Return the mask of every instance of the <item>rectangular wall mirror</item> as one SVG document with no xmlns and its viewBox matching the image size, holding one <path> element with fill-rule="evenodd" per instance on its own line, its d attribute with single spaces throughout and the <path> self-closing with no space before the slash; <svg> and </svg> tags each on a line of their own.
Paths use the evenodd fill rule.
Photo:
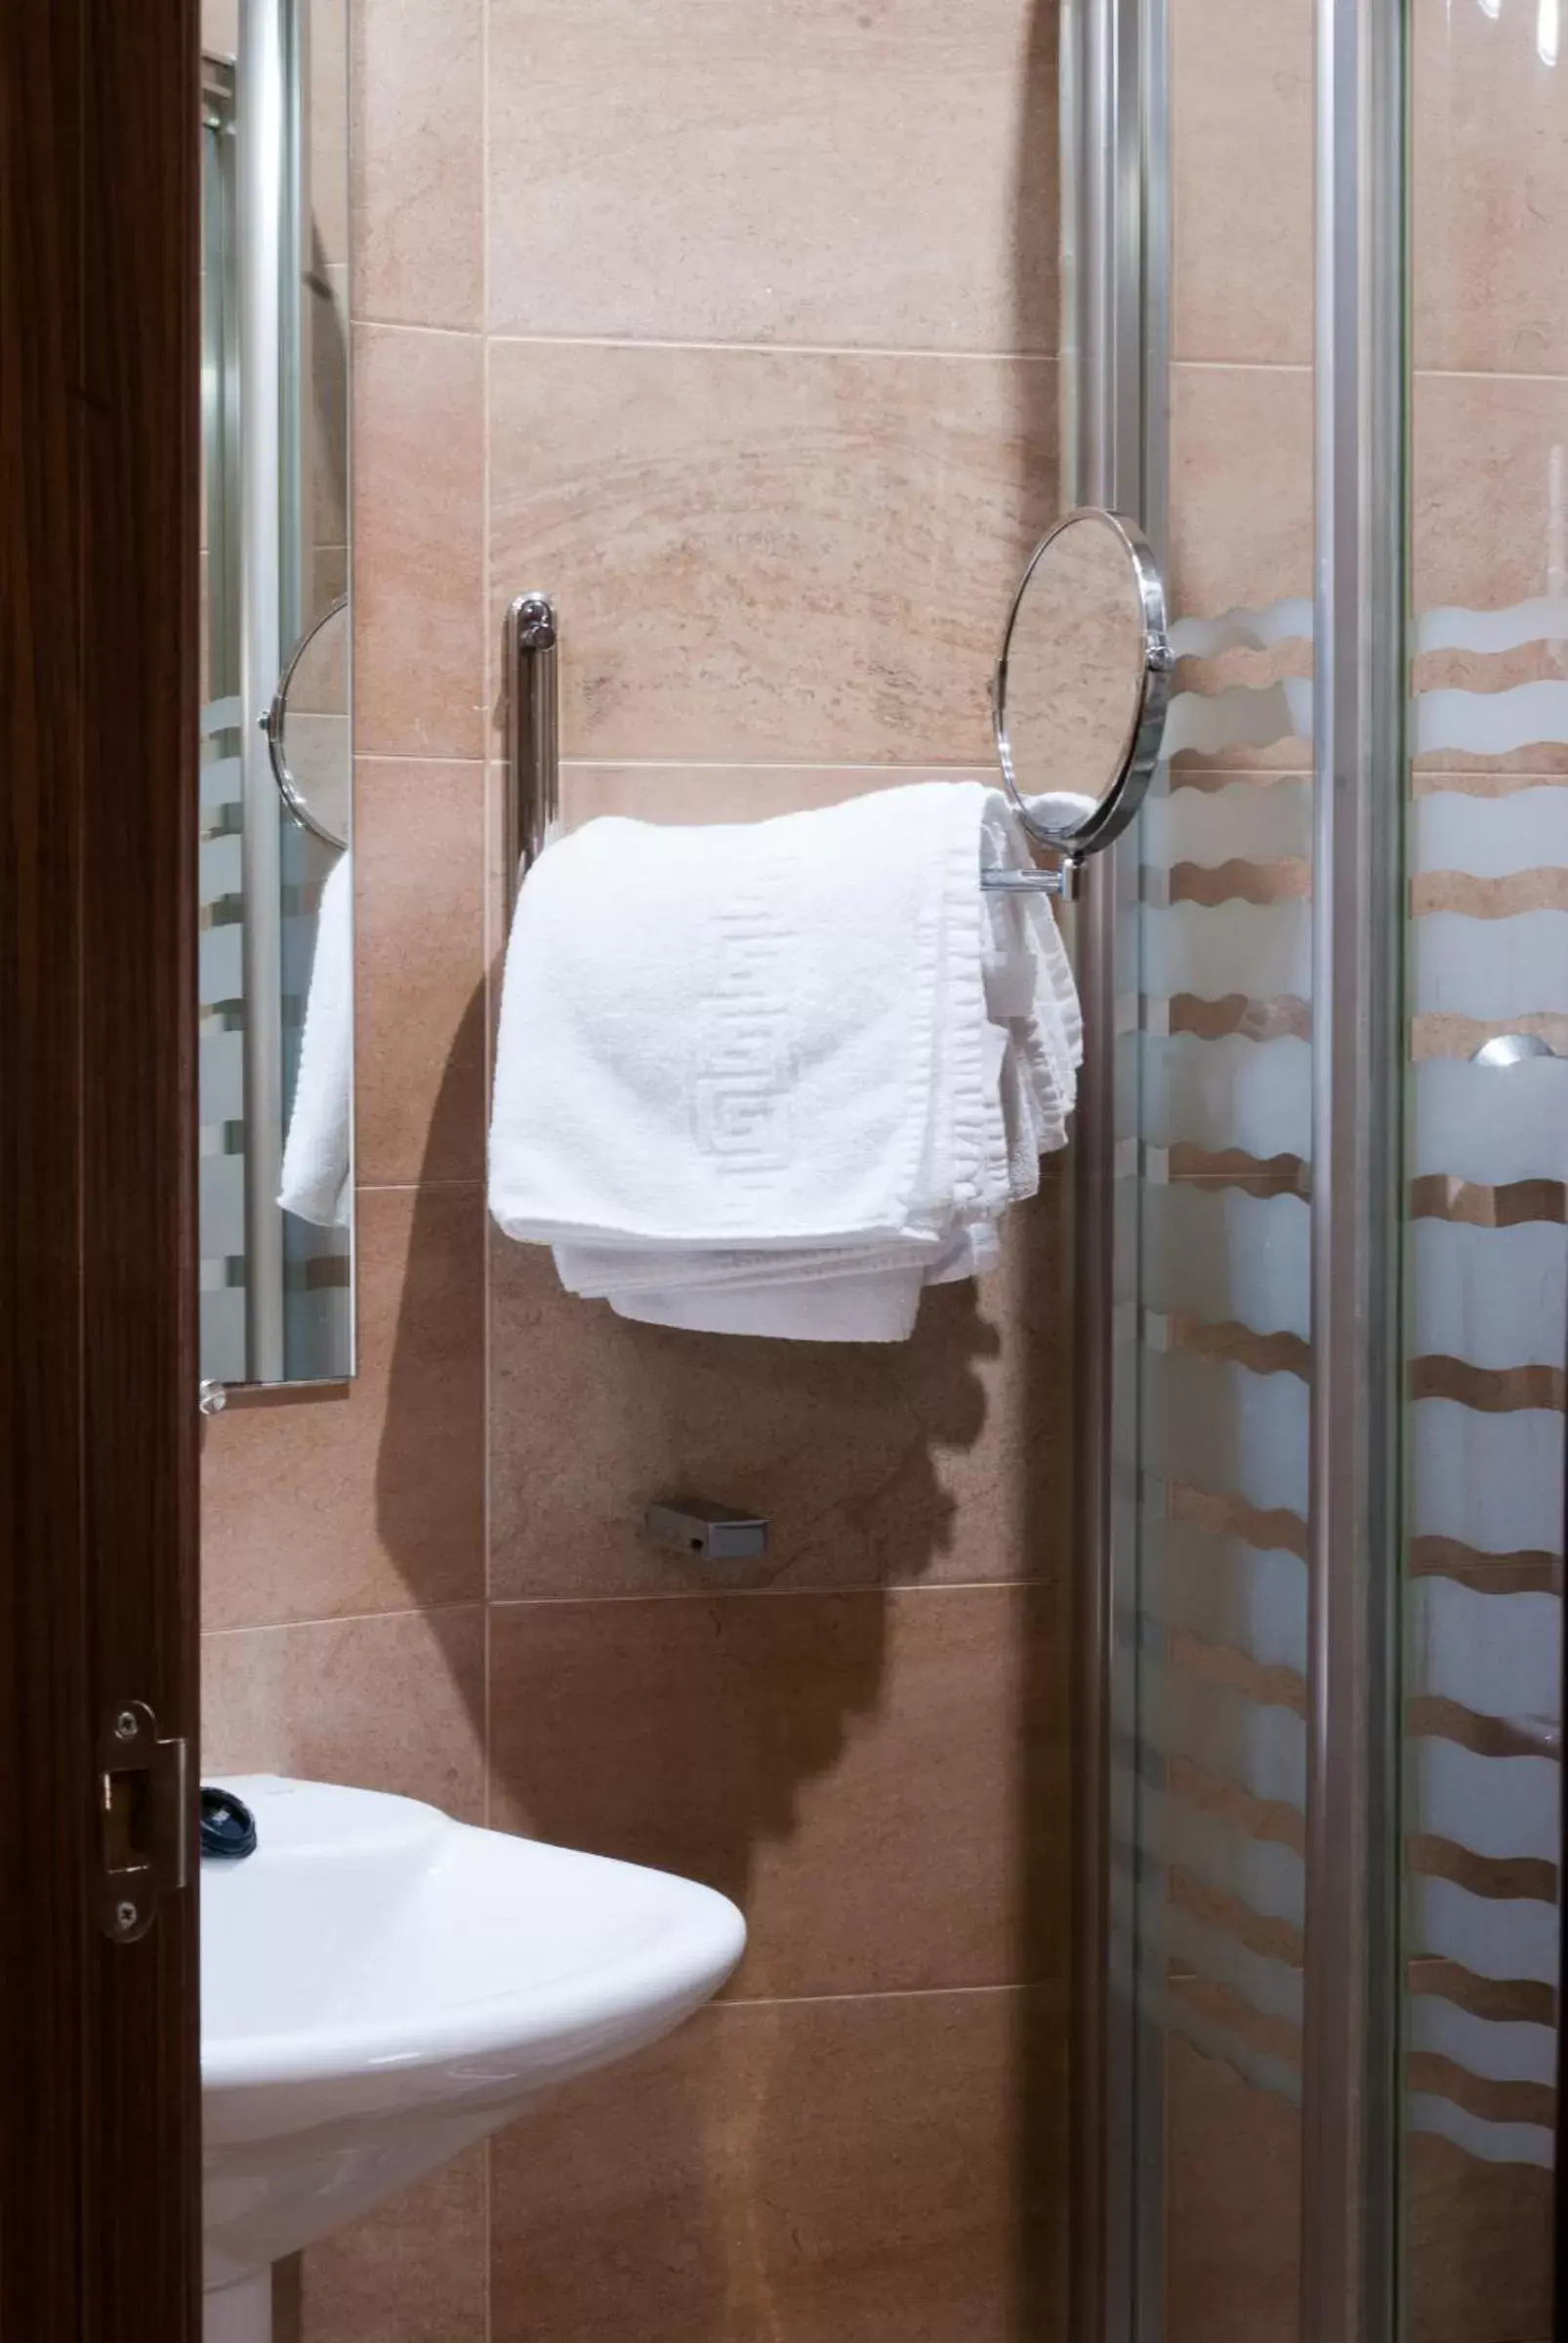
<svg viewBox="0 0 1568 2343">
<path fill-rule="evenodd" d="M 201 1372 L 206 1383 L 234 1385 L 343 1379 L 353 1373 L 351 780 L 348 318 L 348 0 L 203 0 L 202 200 L 203 590 L 200 893 Z"/>
</svg>

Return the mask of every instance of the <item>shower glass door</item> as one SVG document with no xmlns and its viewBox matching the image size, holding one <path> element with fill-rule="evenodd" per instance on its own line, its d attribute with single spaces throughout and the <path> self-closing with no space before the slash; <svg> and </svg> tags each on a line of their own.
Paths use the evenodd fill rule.
<svg viewBox="0 0 1568 2343">
<path fill-rule="evenodd" d="M 1405 1530 L 1406 2052 L 1402 2197 L 1407 2330 L 1440 2343 L 1542 2343 L 1553 2335 L 1552 2239 L 1558 2047 L 1564 1368 L 1568 1352 L 1568 66 L 1557 0 L 1416 0 L 1412 10 L 1412 718 L 1409 791 Z"/>
<path fill-rule="evenodd" d="M 1563 1433 L 1568 1329 L 1568 62 L 1555 0 L 1107 0 L 1079 29 L 1116 62 L 1142 167 L 1135 224 L 1107 240 L 1102 316 L 1137 310 L 1137 368 L 1122 364 L 1114 422 L 1138 443 L 1114 476 L 1166 554 L 1178 669 L 1164 767 L 1119 874 L 1118 1175 L 1136 1192 L 1115 1241 L 1123 1361 L 1112 1446 L 1128 1501 L 1113 1517 L 1111 2335 L 1143 2343 L 1344 2343 L 1321 2282 L 1324 2095 L 1339 2088 L 1310 1980 L 1344 1925 L 1322 1902 L 1327 1694 L 1386 1727 L 1387 1765 L 1369 1762 L 1363 1869 L 1390 1922 L 1371 1948 L 1370 2083 L 1390 2111 L 1363 2209 L 1376 2277 L 1356 2343 L 1551 2343 L 1560 1954 Z M 1347 438 L 1325 353 L 1344 252 L 1325 250 L 1323 159 L 1347 152 L 1327 33 L 1358 18 L 1406 44 L 1402 77 L 1379 92 L 1385 154 L 1409 157 L 1382 258 L 1396 300 L 1370 313 L 1404 427 L 1387 476 L 1393 564 L 1361 574 L 1357 618 L 1397 708 L 1392 754 L 1363 760 L 1389 840 L 1377 918 L 1405 955 L 1375 1047 L 1387 1107 L 1386 1295 L 1353 1331 L 1324 1313 L 1341 1222 L 1313 1143 L 1345 1014 L 1329 982 L 1345 865 L 1320 849 L 1332 775 L 1351 686 L 1331 525 Z M 1358 1552 L 1325 1550 L 1324 1425 L 1365 1404 L 1369 1359 L 1388 1411 L 1376 1527 Z M 1330 1688 L 1322 1611 L 1359 1574 L 1390 1622 L 1390 1670 Z"/>
</svg>

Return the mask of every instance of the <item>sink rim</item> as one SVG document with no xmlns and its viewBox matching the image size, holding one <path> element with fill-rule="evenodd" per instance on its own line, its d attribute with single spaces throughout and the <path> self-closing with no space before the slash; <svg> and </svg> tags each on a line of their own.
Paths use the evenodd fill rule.
<svg viewBox="0 0 1568 2343">
<path fill-rule="evenodd" d="M 450 2001 L 416 2002 L 353 2023 L 337 2016 L 260 2031 L 209 2033 L 203 2020 L 201 2047 L 203 2100 L 211 2103 L 340 2081 L 409 2078 L 461 2058 L 516 2053 L 519 2060 L 545 2042 L 565 2045 L 586 2034 L 635 2033 L 657 2011 L 710 1998 L 732 1973 L 746 1946 L 742 1913 L 722 1892 L 678 1874 L 462 1823 L 420 1801 L 395 1799 L 394 1793 L 364 1792 L 385 1822 L 388 1802 L 408 1809 L 409 1886 L 430 1872 L 435 1851 L 453 1835 L 498 1840 L 516 1851 L 516 1868 L 525 1869 L 528 1848 L 547 1858 L 547 1869 L 615 1873 L 637 1879 L 645 1926 L 638 1937 L 569 1972 Z M 238 1873 L 266 1861 L 266 1845 L 229 1877 L 212 1880 L 219 1895 L 243 1885 Z M 289 1788 L 346 1794 L 343 1786 L 289 1781 Z M 216 1777 L 244 1794 L 246 1776 Z"/>
</svg>

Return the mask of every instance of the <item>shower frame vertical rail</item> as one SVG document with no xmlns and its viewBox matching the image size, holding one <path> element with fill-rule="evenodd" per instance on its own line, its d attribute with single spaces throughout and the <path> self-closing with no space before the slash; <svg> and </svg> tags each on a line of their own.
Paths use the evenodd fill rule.
<svg viewBox="0 0 1568 2343">
<path fill-rule="evenodd" d="M 1402 842 L 1407 622 L 1405 0 L 1319 0 L 1317 299 L 1313 1229 L 1307 1895 L 1300 2343 L 1391 2343 L 1395 2334 L 1399 2047 L 1398 1515 Z M 1162 2330 L 1163 2073 L 1159 2030 L 1138 2008 L 1136 1749 L 1138 1140 L 1135 1061 L 1138 850 L 1135 833 L 1093 875 L 1078 916 L 1078 968 L 1089 1035 L 1077 1153 L 1081 1727 L 1079 2190 L 1072 2332 L 1079 2343 L 1154 2343 Z M 1166 553 L 1169 339 L 1168 88 L 1165 0 L 1069 0 L 1063 16 L 1066 475 L 1071 499 L 1126 509 Z"/>
<path fill-rule="evenodd" d="M 1313 1074 L 1306 1890 L 1300 2343 L 1390 2343 L 1396 2331 L 1399 2022 L 1399 1407 L 1403 1053 L 1403 836 L 1408 631 L 1406 0 L 1319 0 L 1317 83 L 1316 558 L 1314 720 Z"/>
<path fill-rule="evenodd" d="M 1136 2179 L 1163 2158 L 1163 2076 L 1157 2042 L 1137 2001 L 1135 1848 L 1136 1616 L 1139 1167 L 1136 1133 L 1139 854 L 1135 831 L 1089 866 L 1074 919 L 1076 970 L 1085 1011 L 1086 1043 L 1075 1148 L 1078 1650 L 1075 2040 L 1074 2243 L 1069 2315 L 1074 2343 L 1131 2343 L 1158 2302 L 1162 2255 L 1158 2223 L 1147 2217 L 1157 2193 Z M 1136 517 L 1162 560 L 1165 555 L 1167 405 L 1166 0 L 1064 0 L 1061 22 L 1063 284 L 1063 473 L 1067 504 L 1102 505 Z"/>
</svg>

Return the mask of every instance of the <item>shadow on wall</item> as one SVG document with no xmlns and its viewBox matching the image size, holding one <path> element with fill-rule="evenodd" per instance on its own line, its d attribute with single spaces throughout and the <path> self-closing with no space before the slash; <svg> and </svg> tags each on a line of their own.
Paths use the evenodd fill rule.
<svg viewBox="0 0 1568 2343">
<path fill-rule="evenodd" d="M 793 1833 L 799 1786 L 834 1769 L 850 1717 L 876 1709 L 883 1678 L 888 1586 L 915 1583 L 956 1551 L 960 1506 L 950 1469 L 981 1442 L 1003 1339 L 969 1286 L 928 1295 L 914 1340 L 889 1347 L 722 1339 L 636 1325 L 560 1292 L 548 1254 L 490 1233 L 494 1303 L 491 1594 L 511 1599 L 497 1619 L 498 1662 L 531 1689 L 526 1714 L 498 1712 L 489 1755 L 497 1816 L 548 1838 L 691 1873 L 746 1904 L 755 1845 Z M 433 1373 L 424 1305 L 446 1257 L 450 1191 L 423 1182 L 417 1191 L 404 1294 L 390 1371 L 377 1480 L 378 1530 L 417 1601 L 450 1491 L 431 1463 L 427 1424 Z M 649 1499 L 682 1492 L 740 1500 L 770 1517 L 774 1547 L 766 1564 L 700 1567 L 647 1543 L 639 1523 Z M 472 1028 L 484 1008 L 476 995 L 456 1037 L 427 1140 L 427 1162 L 451 1162 L 454 1121 L 472 1110 Z M 814 1596 L 797 1606 L 729 1600 L 771 1585 Z M 604 1601 L 704 1590 L 713 1604 Z M 999 1558 L 965 1577 L 1013 1576 Z"/>
<path fill-rule="evenodd" d="M 759 1922 L 739 1991 L 759 1997 L 889 1994 L 902 1988 L 901 1915 L 939 1904 L 883 1892 L 894 1870 L 940 1871 L 941 1846 L 922 1841 L 920 1814 L 890 1798 L 884 1819 L 897 1849 L 877 1848 L 879 1816 L 853 1810 L 878 1770 L 846 1793 L 846 1751 L 892 1705 L 887 1665 L 899 1589 L 931 1583 L 1028 1582 L 1016 1613 L 1028 1659 L 1013 1674 L 1012 1856 L 1023 1890 L 1013 1956 L 1018 1980 L 1061 1977 L 1064 1875 L 1060 1751 L 1071 1696 L 1070 1591 L 1057 1560 L 1069 1535 L 1070 1289 L 1060 1226 L 1066 1187 L 1058 1165 L 1040 1207 L 1017 1216 L 1006 1287 L 942 1289 L 927 1296 L 913 1341 L 889 1348 L 720 1340 L 632 1325 L 559 1293 L 548 1255 L 491 1237 L 489 1570 L 493 1701 L 487 1751 L 494 1820 L 547 1838 L 681 1871 L 722 1889 Z M 553 2120 L 561 2162 L 609 2161 L 644 2223 L 629 2240 L 602 2224 L 617 2196 L 609 2176 L 561 2246 L 581 2267 L 647 2248 L 619 2280 L 647 2343 L 740 2343 L 767 2331 L 763 2281 L 750 2312 L 723 2291 L 753 2229 L 791 2224 L 763 2200 L 749 2143 L 803 2134 L 803 2064 L 739 2047 L 750 2012 L 733 2011 L 723 2074 L 601 2080 L 581 2103 L 595 2116 L 591 2142 L 563 2107 Z M 1012 2116 L 1006 2203 L 981 2209 L 1012 2241 L 998 2333 L 1060 2335 L 1067 2288 L 1063 2030 L 1054 2000 L 1020 2007 L 1001 2083 Z M 1039 259 L 1058 238 L 1055 0 L 1043 0 L 1032 21 L 1014 175 L 1015 347 L 1053 355 L 1058 341 L 1054 270 Z M 380 1534 L 414 1589 L 444 1500 L 439 1477 L 415 1469 L 433 1367 L 407 1315 L 394 1340 L 378 1475 Z M 645 1545 L 636 1527 L 649 1498 L 683 1493 L 753 1505 L 773 1521 L 768 1569 L 702 1574 Z M 1059 478 L 1056 368 L 1023 361 L 1015 369 L 1024 456 L 1035 480 Z M 472 1113 L 476 995 L 458 1036 L 432 1126 L 426 1164 L 451 1163 L 453 1130 Z M 438 1272 L 449 1192 L 431 1185 L 415 1201 L 408 1293 Z M 962 1703 L 928 1721 L 920 1758 L 929 1779 L 964 1762 Z M 897 2137 L 873 2189 L 876 2206 L 897 2186 Z M 858 2086 L 818 2073 L 823 2097 Z M 637 2124 L 604 2120 L 605 2106 L 635 2110 Z M 875 2208 L 856 2249 L 875 2255 Z M 554 2273 L 551 2238 L 533 2239 Z"/>
</svg>

